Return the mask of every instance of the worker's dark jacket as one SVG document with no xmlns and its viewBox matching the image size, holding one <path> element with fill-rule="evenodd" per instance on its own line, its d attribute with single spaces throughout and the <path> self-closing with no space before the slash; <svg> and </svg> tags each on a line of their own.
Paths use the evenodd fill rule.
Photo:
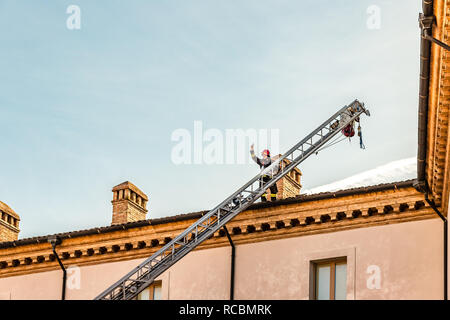
<svg viewBox="0 0 450 320">
<path fill-rule="evenodd" d="M 272 164 L 272 159 L 269 157 L 262 159 L 255 156 L 254 150 L 250 150 L 250 153 L 252 158 L 260 167 L 262 172 Z M 277 173 L 277 168 L 274 168 L 274 170 L 270 170 L 265 173 L 265 175 L 267 175 L 271 177 Z"/>
</svg>

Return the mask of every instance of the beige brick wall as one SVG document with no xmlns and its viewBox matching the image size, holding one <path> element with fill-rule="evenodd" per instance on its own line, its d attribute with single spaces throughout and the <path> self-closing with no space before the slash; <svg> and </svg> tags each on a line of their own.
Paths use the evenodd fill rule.
<svg viewBox="0 0 450 320">
<path fill-rule="evenodd" d="M 128 200 L 124 200 L 120 201 L 113 201 L 113 213 L 112 224 L 119 224 L 136 221 L 145 220 L 146 218 L 146 211 L 145 211 L 132 202 Z"/>
<path fill-rule="evenodd" d="M 277 197 L 278 200 L 298 196 L 300 193 L 301 186 L 296 183 L 293 182 L 291 178 L 287 177 L 284 177 L 277 182 L 277 186 L 278 190 Z M 266 195 L 267 200 L 270 200 L 270 189 L 268 189 L 267 192 L 267 197 Z"/>
<path fill-rule="evenodd" d="M 17 240 L 18 238 L 19 230 L 16 228 L 12 226 L 10 226 L 2 221 L 0 221 L 0 242 L 11 241 Z"/>
<path fill-rule="evenodd" d="M 113 193 L 113 201 L 112 199 L 113 210 L 112 225 L 145 220 L 146 218 L 148 197 L 142 191 L 129 181 L 127 181 L 116 186 L 112 189 Z"/>
<path fill-rule="evenodd" d="M 290 197 L 294 197 L 300 194 L 300 187 L 292 182 L 288 179 L 283 179 L 281 188 L 279 188 L 281 192 L 280 193 L 278 197 L 282 199 L 288 198 Z"/>
</svg>

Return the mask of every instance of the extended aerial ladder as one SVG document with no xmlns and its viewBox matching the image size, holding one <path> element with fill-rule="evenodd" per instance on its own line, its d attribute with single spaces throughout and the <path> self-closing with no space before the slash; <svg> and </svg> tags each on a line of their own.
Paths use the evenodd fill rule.
<svg viewBox="0 0 450 320">
<path fill-rule="evenodd" d="M 132 299 L 149 286 L 157 277 L 204 241 L 212 237 L 214 233 L 260 198 L 265 191 L 311 155 L 316 152 L 332 138 L 342 131 L 347 126 L 355 121 L 359 121 L 359 117 L 364 113 L 370 117 L 369 111 L 364 108 L 364 104 L 356 100 L 349 105 L 342 108 L 316 129 L 279 158 L 270 166 L 253 178 L 214 208 L 151 256 L 132 270 L 118 281 L 96 297 L 96 300 L 102 299 L 107 300 L 128 300 Z M 269 181 L 263 182 L 261 177 L 271 171 L 273 175 Z M 283 161 L 285 159 L 290 161 Z"/>
</svg>

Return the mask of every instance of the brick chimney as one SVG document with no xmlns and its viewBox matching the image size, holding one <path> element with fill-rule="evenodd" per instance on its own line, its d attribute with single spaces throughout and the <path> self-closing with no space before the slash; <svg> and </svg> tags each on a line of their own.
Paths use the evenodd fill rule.
<svg viewBox="0 0 450 320">
<path fill-rule="evenodd" d="M 297 196 L 300 194 L 301 186 L 302 188 L 301 181 L 302 172 L 296 167 L 292 171 L 277 182 L 278 193 L 277 194 L 277 200 L 284 199 Z M 283 167 L 285 167 L 291 163 L 291 161 L 287 159 L 283 159 Z M 270 200 L 270 189 L 266 197 L 269 202 Z M 282 156 L 280 155 L 273 157 L 274 160 Z"/>
<path fill-rule="evenodd" d="M 20 231 L 19 228 L 19 224 L 20 218 L 9 206 L 4 203 L 0 201 L 0 242 L 13 241 L 18 239 L 18 235 Z"/>
<path fill-rule="evenodd" d="M 145 194 L 133 184 L 127 181 L 116 186 L 112 189 L 113 195 L 112 206 L 113 204 L 113 210 L 112 225 L 119 224 L 136 221 L 145 220 L 146 213 L 149 211 L 146 208 L 148 200 L 147 194 Z"/>
</svg>

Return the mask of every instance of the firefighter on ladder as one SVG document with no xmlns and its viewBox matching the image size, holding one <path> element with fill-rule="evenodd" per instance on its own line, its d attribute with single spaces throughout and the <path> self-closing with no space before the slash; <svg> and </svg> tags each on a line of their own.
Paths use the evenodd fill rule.
<svg viewBox="0 0 450 320">
<path fill-rule="evenodd" d="M 270 156 L 270 151 L 266 149 L 262 153 L 262 158 L 256 157 L 254 150 L 254 145 L 252 144 L 250 149 L 250 153 L 252 158 L 260 167 L 262 172 L 272 164 L 273 162 Z M 260 188 L 262 183 L 266 183 L 271 180 L 272 176 L 276 174 L 277 170 L 274 169 L 267 172 L 261 177 L 260 182 Z M 276 197 L 278 190 L 276 183 L 270 187 L 271 197 L 271 201 L 276 201 Z M 267 201 L 266 197 L 268 193 L 264 193 L 261 197 L 261 201 L 263 202 Z"/>
</svg>

